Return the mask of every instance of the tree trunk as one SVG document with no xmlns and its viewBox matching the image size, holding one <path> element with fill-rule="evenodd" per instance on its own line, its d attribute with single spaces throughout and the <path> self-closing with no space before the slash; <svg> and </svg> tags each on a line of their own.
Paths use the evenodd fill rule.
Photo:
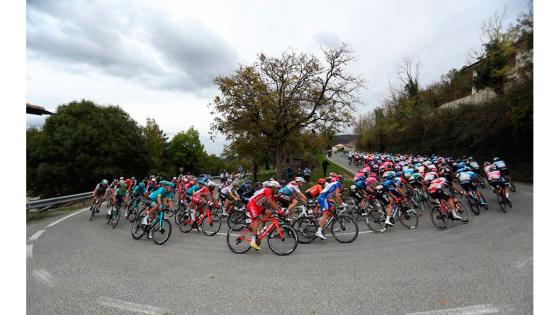
<svg viewBox="0 0 560 315">
<path fill-rule="evenodd" d="M 268 170 L 270 169 L 269 162 L 268 158 L 266 159 L 265 160 L 265 170 L 269 171 Z"/>
<path fill-rule="evenodd" d="M 283 148 L 279 147 L 276 147 L 275 158 L 275 168 L 276 166 L 275 178 L 277 181 L 281 179 L 282 175 L 283 165 L 284 159 Z"/>
<path fill-rule="evenodd" d="M 258 165 L 256 161 L 254 161 L 253 164 L 253 175 L 254 181 L 256 184 L 257 180 L 258 166 Z"/>
</svg>

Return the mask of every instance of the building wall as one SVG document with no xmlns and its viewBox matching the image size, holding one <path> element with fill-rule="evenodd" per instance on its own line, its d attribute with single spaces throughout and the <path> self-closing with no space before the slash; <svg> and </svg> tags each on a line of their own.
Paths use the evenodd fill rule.
<svg viewBox="0 0 560 315">
<path fill-rule="evenodd" d="M 471 104 L 482 103 L 487 101 L 495 97 L 496 93 L 492 90 L 488 88 L 475 92 L 472 94 L 464 97 L 441 105 L 440 108 L 453 108 L 463 104 Z"/>
</svg>

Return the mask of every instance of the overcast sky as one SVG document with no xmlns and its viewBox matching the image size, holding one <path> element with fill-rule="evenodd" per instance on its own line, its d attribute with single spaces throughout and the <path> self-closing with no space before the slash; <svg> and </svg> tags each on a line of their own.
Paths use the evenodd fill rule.
<svg viewBox="0 0 560 315">
<path fill-rule="evenodd" d="M 346 42 L 354 51 L 357 59 L 350 71 L 361 75 L 368 81 L 360 94 L 366 105 L 358 107 L 357 115 L 379 106 L 386 93 L 389 80 L 395 81 L 398 65 L 406 55 L 420 61 L 420 81 L 422 86 L 435 81 L 450 69 L 463 67 L 469 59 L 469 51 L 481 48 L 479 29 L 483 21 L 506 9 L 506 24 L 513 23 L 519 14 L 528 8 L 527 0 L 363 1 L 260 1 L 161 1 L 27 0 L 27 101 L 54 111 L 58 105 L 75 100 L 88 99 L 104 105 L 119 105 L 142 125 L 148 117 L 154 118 L 163 130 L 171 136 L 192 125 L 200 131 L 203 144 L 210 153 L 221 153 L 223 141 L 210 142 L 208 134 L 211 117 L 207 105 L 218 91 L 212 80 L 218 75 L 227 75 L 240 65 L 255 62 L 257 53 L 278 56 L 289 47 L 299 52 L 319 54 L 321 46 L 331 46 Z M 41 126 L 45 117 L 27 115 L 27 126 Z"/>
</svg>

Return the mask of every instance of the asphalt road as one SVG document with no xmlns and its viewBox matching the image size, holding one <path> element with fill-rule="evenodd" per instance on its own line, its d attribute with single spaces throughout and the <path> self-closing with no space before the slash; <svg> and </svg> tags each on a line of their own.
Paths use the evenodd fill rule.
<svg viewBox="0 0 560 315">
<path fill-rule="evenodd" d="M 223 234 L 209 237 L 195 231 L 183 235 L 175 224 L 170 240 L 164 246 L 158 246 L 145 239 L 133 240 L 130 233 L 130 223 L 122 220 L 114 231 L 100 215 L 90 222 L 88 211 L 76 211 L 70 217 L 62 216 L 29 223 L 27 227 L 27 313 L 32 314 L 190 314 L 210 313 L 281 314 L 528 314 L 533 312 L 533 189 L 531 185 L 518 184 L 518 192 L 512 194 L 514 208 L 507 214 L 502 213 L 490 191 L 483 190 L 491 207 L 465 225 L 452 223 L 447 231 L 436 230 L 428 216 L 422 216 L 417 229 L 408 230 L 399 225 L 384 234 L 371 233 L 364 223 L 360 222 L 360 234 L 352 244 L 341 244 L 330 238 L 325 241 L 317 240 L 308 245 L 300 244 L 292 255 L 285 257 L 274 255 L 264 244 L 262 251 L 236 255 L 229 251 Z M 220 232 L 226 234 L 226 224 Z M 344 160 L 341 165 L 349 167 Z"/>
</svg>

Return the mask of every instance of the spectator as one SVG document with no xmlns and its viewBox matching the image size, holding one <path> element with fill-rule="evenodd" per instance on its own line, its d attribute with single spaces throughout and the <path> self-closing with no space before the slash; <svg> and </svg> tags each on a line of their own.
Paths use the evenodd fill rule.
<svg viewBox="0 0 560 315">
<path fill-rule="evenodd" d="M 322 162 L 323 174 L 324 172 L 324 177 L 326 177 L 327 169 L 330 164 L 326 159 Z"/>
<path fill-rule="evenodd" d="M 309 167 L 306 167 L 303 171 L 303 176 L 307 183 L 308 182 L 309 182 L 311 174 L 311 169 L 310 171 Z"/>
</svg>

